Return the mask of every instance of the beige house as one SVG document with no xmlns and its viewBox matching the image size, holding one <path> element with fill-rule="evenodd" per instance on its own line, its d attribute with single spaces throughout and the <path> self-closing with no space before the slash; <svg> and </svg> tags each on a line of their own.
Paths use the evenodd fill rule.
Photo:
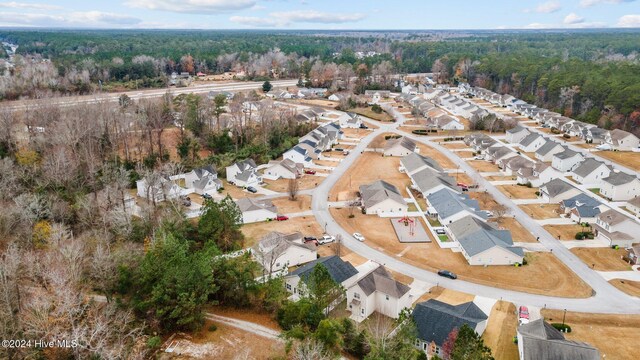
<svg viewBox="0 0 640 360">
<path fill-rule="evenodd" d="M 600 239 L 607 241 L 610 246 L 617 245 L 623 247 L 630 247 L 634 242 L 638 242 L 638 234 L 640 234 L 640 224 L 634 219 L 612 209 L 602 213 L 596 218 L 596 222 L 594 227 L 596 236 Z"/>
<path fill-rule="evenodd" d="M 614 172 L 602 180 L 600 190 L 600 194 L 614 201 L 624 201 L 632 199 L 640 195 L 640 181 L 636 176 L 621 172 Z"/>
<path fill-rule="evenodd" d="M 304 244 L 302 233 L 298 232 L 287 234 L 273 231 L 264 236 L 252 250 L 252 253 L 257 262 L 263 267 L 265 274 L 268 274 L 281 271 L 290 267 L 297 266 L 308 263 L 317 259 L 317 252 L 315 244 Z"/>
<path fill-rule="evenodd" d="M 550 203 L 558 203 L 564 200 L 569 199 L 583 192 L 581 190 L 573 186 L 566 181 L 559 178 L 554 178 L 554 179 L 542 185 L 539 190 L 541 198 Z"/>
<path fill-rule="evenodd" d="M 394 185 L 382 180 L 379 180 L 371 184 L 360 186 L 359 191 L 366 214 L 391 214 L 395 213 L 399 214 L 403 214 L 407 212 L 408 206 L 400 192 Z"/>
<path fill-rule="evenodd" d="M 392 275 L 382 266 L 378 266 L 347 289 L 347 298 L 348 310 L 352 313 L 351 318 L 356 321 L 361 322 L 370 316 L 373 312 L 377 312 L 386 316 L 397 319 L 402 310 L 406 308 L 411 308 L 414 298 L 409 294 L 410 287 L 394 279 Z"/>
<path fill-rule="evenodd" d="M 399 137 L 401 138 L 387 140 L 384 150 L 383 154 L 386 156 L 402 157 L 410 155 L 412 153 L 419 153 L 419 149 L 415 142 L 405 137 Z"/>
</svg>

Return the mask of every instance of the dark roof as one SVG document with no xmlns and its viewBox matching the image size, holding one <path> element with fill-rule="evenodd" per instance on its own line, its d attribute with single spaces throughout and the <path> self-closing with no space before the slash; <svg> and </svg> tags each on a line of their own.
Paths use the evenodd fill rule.
<svg viewBox="0 0 640 360">
<path fill-rule="evenodd" d="M 445 342 L 450 332 L 455 328 L 460 329 L 465 323 L 475 330 L 478 324 L 488 319 L 488 316 L 476 305 L 472 302 L 463 303 L 455 306 L 432 299 L 417 304 L 413 312 L 413 318 L 416 324 L 418 332 L 418 338 L 426 342 L 434 342 L 440 346 Z"/>
<path fill-rule="evenodd" d="M 598 350 L 592 346 L 586 343 L 566 340 L 563 334 L 542 319 L 541 319 L 522 325 L 517 329 L 522 338 L 522 342 L 523 355 L 520 360 L 536 360 L 540 359 L 567 360 L 596 360 L 601 358 Z"/>
<path fill-rule="evenodd" d="M 331 277 L 336 283 L 340 284 L 358 273 L 358 271 L 348 262 L 343 261 L 340 257 L 333 255 L 334 256 L 323 257 L 306 264 L 290 273 L 289 276 L 298 276 L 305 282 L 317 264 L 323 264 L 327 269 Z"/>
<path fill-rule="evenodd" d="M 366 296 L 367 296 L 376 291 L 392 296 L 396 298 L 400 298 L 410 290 L 410 287 L 395 280 L 391 274 L 382 266 L 378 266 L 377 268 L 358 281 L 357 285 L 363 290 Z"/>
</svg>

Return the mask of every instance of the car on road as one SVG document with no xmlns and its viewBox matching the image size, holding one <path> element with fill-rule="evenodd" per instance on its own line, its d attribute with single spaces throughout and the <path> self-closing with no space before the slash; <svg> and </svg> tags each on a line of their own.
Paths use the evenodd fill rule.
<svg viewBox="0 0 640 360">
<path fill-rule="evenodd" d="M 445 232 L 444 228 L 436 228 L 435 230 L 436 234 L 440 235 L 444 235 L 446 234 L 446 230 Z"/>
<path fill-rule="evenodd" d="M 212 196 L 211 195 L 207 193 L 204 193 L 201 195 L 203 199 L 212 199 Z"/>
<path fill-rule="evenodd" d="M 342 148 L 333 148 L 334 151 L 341 152 L 345 150 Z"/>
<path fill-rule="evenodd" d="M 317 240 L 318 244 L 322 245 L 325 244 L 330 243 L 335 241 L 335 237 L 330 235 L 325 235 L 323 236 Z"/>
<path fill-rule="evenodd" d="M 529 320 L 529 312 L 527 307 L 525 306 L 520 306 L 518 311 L 518 315 L 519 319 L 524 319 Z"/>
<path fill-rule="evenodd" d="M 305 174 L 314 175 L 316 174 L 316 171 L 315 170 L 307 169 L 305 170 L 304 171 Z"/>
<path fill-rule="evenodd" d="M 484 210 L 483 212 L 487 215 L 488 218 L 491 218 L 495 216 L 493 212 L 488 210 Z"/>
<path fill-rule="evenodd" d="M 457 275 L 450 271 L 446 270 L 439 270 L 437 274 L 440 276 L 449 278 L 450 279 L 457 279 Z"/>
<path fill-rule="evenodd" d="M 283 215 L 276 215 L 278 216 L 274 219 L 277 221 L 285 221 L 289 219 L 287 216 Z"/>
<path fill-rule="evenodd" d="M 250 186 L 246 188 L 247 191 L 251 193 L 255 193 L 253 194 L 257 193 L 257 189 L 254 187 Z"/>
<path fill-rule="evenodd" d="M 357 232 L 355 232 L 354 234 L 353 232 L 353 237 L 357 240 L 363 242 L 365 241 L 365 237 L 361 234 Z"/>
</svg>

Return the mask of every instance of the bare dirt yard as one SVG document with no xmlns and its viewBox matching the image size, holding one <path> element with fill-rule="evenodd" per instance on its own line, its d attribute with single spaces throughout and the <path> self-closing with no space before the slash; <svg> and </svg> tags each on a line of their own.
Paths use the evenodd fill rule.
<svg viewBox="0 0 640 360">
<path fill-rule="evenodd" d="M 447 157 L 443 154 L 437 150 L 427 145 L 422 144 L 418 144 L 418 148 L 420 149 L 420 155 L 426 156 L 431 158 L 437 162 L 444 169 L 457 169 L 456 165 Z"/>
<path fill-rule="evenodd" d="M 500 170 L 498 166 L 488 161 L 484 160 L 471 160 L 467 162 L 476 170 L 480 172 L 499 172 Z"/>
<path fill-rule="evenodd" d="M 491 311 L 485 331 L 482 337 L 486 345 L 492 350 L 492 354 L 496 360 L 516 360 L 519 358 L 517 345 L 513 343 L 513 338 L 516 334 L 517 320 L 515 304 L 504 301 L 497 301 Z"/>
<path fill-rule="evenodd" d="M 604 248 L 574 248 L 570 250 L 572 252 L 582 260 L 587 265 L 598 271 L 624 271 L 631 270 L 631 266 L 620 258 L 626 254 L 626 250 L 621 248 L 616 250 L 609 247 Z"/>
<path fill-rule="evenodd" d="M 632 152 L 604 151 L 600 151 L 596 153 L 597 155 L 637 171 L 640 171 L 640 153 Z"/>
<path fill-rule="evenodd" d="M 438 286 L 435 286 L 431 288 L 417 300 L 413 303 L 423 302 L 428 300 L 433 299 L 453 305 L 457 305 L 471 301 L 473 301 L 475 297 L 474 295 L 456 291 Z"/>
<path fill-rule="evenodd" d="M 341 130 L 344 132 L 344 137 L 349 138 L 361 139 L 365 137 L 370 134 L 370 130 L 360 129 L 346 128 Z M 376 125 L 366 125 L 371 128 Z"/>
<path fill-rule="evenodd" d="M 394 120 L 392 116 L 383 111 L 383 112 L 379 114 L 372 111 L 370 107 L 360 107 L 356 108 L 353 108 L 348 111 L 353 112 L 364 116 L 374 120 L 385 122 L 390 122 Z"/>
<path fill-rule="evenodd" d="M 272 202 L 277 208 L 279 213 L 284 214 L 300 212 L 306 211 L 311 209 L 311 196 L 307 195 L 298 195 L 294 201 L 290 200 L 288 197 L 282 198 L 273 199 Z"/>
<path fill-rule="evenodd" d="M 554 218 L 558 218 L 560 214 L 560 204 L 527 204 L 525 205 L 518 205 L 522 210 L 533 218 L 538 220 Z"/>
<path fill-rule="evenodd" d="M 473 152 L 471 151 L 456 151 L 455 154 L 459 157 L 465 159 L 474 157 L 473 156 Z"/>
<path fill-rule="evenodd" d="M 513 199 L 536 199 L 537 197 L 536 193 L 537 189 L 533 188 L 529 188 L 525 186 L 515 185 L 500 185 L 495 187 L 499 188 L 498 189 L 508 196 Z"/>
<path fill-rule="evenodd" d="M 326 177 L 305 174 L 301 178 L 297 179 L 298 185 L 298 190 L 303 190 L 312 189 L 318 186 Z M 264 188 L 277 192 L 287 193 L 289 188 L 289 179 L 268 180 L 266 178 L 264 181 L 265 183 Z"/>
<path fill-rule="evenodd" d="M 469 146 L 465 144 L 460 142 L 456 142 L 452 143 L 453 142 L 446 142 L 448 143 L 444 143 L 442 146 L 447 148 L 450 149 L 469 149 L 471 152 L 472 150 Z"/>
<path fill-rule="evenodd" d="M 540 294 L 552 294 L 556 296 L 577 297 L 586 297 L 591 296 L 591 289 L 561 263 L 552 253 L 531 253 L 527 254 L 528 265 L 520 267 L 504 266 L 477 267 L 468 265 L 462 254 L 439 248 L 436 243 L 402 244 L 397 240 L 389 220 L 380 218 L 374 215 L 365 215 L 356 212 L 354 218 L 348 218 L 349 209 L 330 209 L 331 214 L 342 227 L 350 233 L 355 232 L 361 232 L 366 238 L 365 243 L 375 249 L 393 256 L 401 257 L 405 262 L 430 271 L 436 271 L 443 268 L 454 272 L 462 279 L 482 284 L 504 288 Z M 539 279 L 536 281 L 522 281 L 522 279 Z"/>
<path fill-rule="evenodd" d="M 583 227 L 579 225 L 576 224 L 572 225 L 547 225 L 543 226 L 554 238 L 558 238 L 561 240 L 575 240 L 575 236 L 577 232 L 583 231 Z"/>
<path fill-rule="evenodd" d="M 221 194 L 225 196 L 228 195 L 234 199 L 238 199 L 246 197 L 250 197 L 253 198 L 262 196 L 263 195 L 251 193 L 241 188 L 236 186 L 229 183 L 225 180 L 223 180 L 223 185 L 224 189 Z"/>
<path fill-rule="evenodd" d="M 355 198 L 360 185 L 369 184 L 377 180 L 384 180 L 396 186 L 406 198 L 408 195 L 405 188 L 410 185 L 411 181 L 407 175 L 399 172 L 400 157 L 382 157 L 381 154 L 370 152 L 364 152 L 340 179 L 332 189 L 329 195 L 331 201 L 341 201 Z"/>
<path fill-rule="evenodd" d="M 616 287 L 620 290 L 632 296 L 640 297 L 640 282 L 620 279 L 614 279 L 609 281 L 612 285 Z"/>
<path fill-rule="evenodd" d="M 498 204 L 492 197 L 492 196 L 485 192 L 469 192 L 469 194 L 470 198 L 478 200 L 481 209 L 490 210 L 495 208 L 499 205 Z"/>
<path fill-rule="evenodd" d="M 490 219 L 490 222 L 494 223 L 501 229 L 511 230 L 512 237 L 514 242 L 537 242 L 536 238 L 525 228 L 515 219 L 508 217 L 504 217 L 500 219 Z"/>
<path fill-rule="evenodd" d="M 604 359 L 637 359 L 637 340 L 640 329 L 640 315 L 617 315 L 568 312 L 566 312 L 565 323 L 571 326 L 572 332 L 564 335 L 567 339 L 576 341 L 587 342 L 600 350 L 600 356 Z M 542 314 L 549 323 L 562 322 L 563 310 L 542 310 Z"/>
<path fill-rule="evenodd" d="M 318 236 L 323 233 L 323 229 L 315 220 L 314 216 L 306 216 L 302 217 L 298 217 L 283 221 L 272 221 L 255 223 L 243 225 L 240 229 L 245 236 L 245 247 L 250 247 L 256 244 L 262 237 L 270 232 L 275 231 L 287 234 L 298 231 L 302 232 L 304 236 Z"/>
</svg>

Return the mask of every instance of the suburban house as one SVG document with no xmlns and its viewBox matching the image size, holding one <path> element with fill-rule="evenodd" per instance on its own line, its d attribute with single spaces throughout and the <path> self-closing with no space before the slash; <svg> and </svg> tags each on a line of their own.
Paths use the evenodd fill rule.
<svg viewBox="0 0 640 360">
<path fill-rule="evenodd" d="M 195 169 L 185 174 L 185 188 L 193 188 L 195 192 L 199 194 L 203 194 L 212 191 L 216 191 L 223 187 L 222 183 L 217 176 L 217 171 L 210 165 L 202 168 Z"/>
<path fill-rule="evenodd" d="M 539 319 L 519 326 L 517 330 L 517 342 L 520 360 L 538 360 L 542 359 L 565 360 L 599 360 L 601 357 L 599 351 L 591 345 L 581 342 L 566 340 L 562 332 L 561 332 L 542 319 Z"/>
<path fill-rule="evenodd" d="M 379 180 L 367 185 L 361 185 L 359 191 L 366 214 L 403 214 L 407 212 L 408 206 L 406 202 L 397 187 L 383 180 Z"/>
<path fill-rule="evenodd" d="M 581 223 L 585 222 L 592 223 L 596 221 L 597 216 L 607 208 L 603 203 L 592 197 L 584 193 L 581 193 L 573 197 L 560 202 L 560 209 L 563 213 L 568 215 L 571 219 L 577 223 Z"/>
<path fill-rule="evenodd" d="M 384 156 L 388 156 L 403 157 L 409 155 L 414 152 L 419 153 L 419 149 L 414 141 L 411 140 L 406 137 L 399 137 L 401 138 L 387 140 L 383 151 Z"/>
<path fill-rule="evenodd" d="M 635 216 L 640 217 L 640 197 L 635 197 L 627 202 L 626 206 L 626 209 L 633 213 Z"/>
<path fill-rule="evenodd" d="M 595 233 L 597 237 L 606 241 L 610 246 L 617 245 L 623 247 L 628 247 L 639 240 L 637 234 L 640 234 L 640 224 L 632 218 L 612 209 L 598 215 L 594 227 Z"/>
<path fill-rule="evenodd" d="M 505 174 L 513 176 L 518 174 L 519 171 L 524 168 L 533 168 L 535 164 L 534 162 L 522 156 L 515 156 L 508 158 L 504 158 L 498 162 L 498 165 Z"/>
<path fill-rule="evenodd" d="M 593 158 L 587 158 L 579 164 L 572 172 L 572 176 L 575 181 L 581 184 L 586 185 L 599 185 L 603 179 L 609 176 L 611 172 L 611 168 L 604 163 Z"/>
<path fill-rule="evenodd" d="M 430 158 L 416 153 L 411 153 L 410 155 L 406 156 L 401 159 L 400 164 L 399 171 L 405 173 L 410 176 L 426 168 L 430 168 L 438 172 L 442 172 L 443 170 L 441 166 L 437 162 Z"/>
<path fill-rule="evenodd" d="M 531 184 L 532 187 L 539 187 L 543 184 L 548 182 L 556 176 L 556 172 L 548 165 L 542 162 L 537 161 L 532 168 L 524 167 L 518 170 L 517 175 L 517 182 L 522 185 Z"/>
<path fill-rule="evenodd" d="M 523 127 L 519 125 L 515 127 L 506 131 L 506 139 L 509 143 L 514 144 L 520 143 L 526 136 L 530 134 L 530 131 L 524 127 Z"/>
<path fill-rule="evenodd" d="M 600 144 L 604 143 L 607 135 L 608 131 L 604 129 L 595 127 L 588 129 L 584 129 L 580 137 L 588 143 L 596 144 Z"/>
<path fill-rule="evenodd" d="M 227 181 L 240 187 L 247 186 L 254 186 L 258 184 L 262 181 L 261 177 L 257 174 L 257 166 L 255 162 L 251 159 L 245 159 L 247 160 L 240 161 L 230 166 L 226 167 L 226 175 Z"/>
<path fill-rule="evenodd" d="M 542 136 L 536 133 L 532 133 L 525 136 L 518 144 L 520 149 L 525 152 L 534 152 L 538 150 L 542 146 L 546 143 L 546 139 Z"/>
<path fill-rule="evenodd" d="M 154 181 L 153 181 L 146 178 L 136 181 L 137 195 L 145 199 L 150 202 L 155 203 L 179 197 L 182 193 L 182 188 L 173 181 L 165 177 L 161 177 Z"/>
<path fill-rule="evenodd" d="M 410 287 L 394 279 L 392 275 L 382 266 L 378 266 L 347 289 L 347 298 L 348 310 L 352 313 L 351 318 L 359 322 L 363 321 L 367 318 L 374 312 L 396 319 L 397 319 L 404 308 L 411 308 L 414 299 L 410 294 Z"/>
<path fill-rule="evenodd" d="M 250 198 L 240 198 L 236 203 L 242 214 L 242 219 L 244 224 L 266 221 L 277 217 L 277 207 L 269 200 L 258 200 Z"/>
<path fill-rule="evenodd" d="M 305 245 L 302 234 L 299 232 L 288 234 L 273 231 L 264 236 L 252 250 L 252 253 L 257 262 L 262 266 L 266 274 L 268 274 L 281 271 L 290 267 L 297 266 L 313 261 L 317 259 L 317 254 L 316 245 L 310 243 Z"/>
<path fill-rule="evenodd" d="M 501 230 L 496 228 L 489 223 L 472 216 L 466 216 L 448 225 L 447 230 L 451 238 L 458 243 L 463 255 L 470 265 L 478 265 L 482 266 L 495 265 L 512 265 L 516 263 L 522 263 L 524 255 L 522 248 L 514 246 L 510 230 Z"/>
<path fill-rule="evenodd" d="M 292 161 L 297 164 L 301 164 L 306 167 L 313 165 L 313 159 L 308 155 L 308 151 L 304 148 L 299 145 L 297 145 L 283 153 L 283 159 Z"/>
<path fill-rule="evenodd" d="M 608 132 L 605 136 L 605 143 L 611 145 L 613 149 L 623 151 L 630 151 L 636 149 L 640 146 L 640 139 L 634 135 L 626 131 L 615 129 Z"/>
<path fill-rule="evenodd" d="M 492 162 L 497 164 L 500 160 L 505 159 L 512 157 L 517 156 L 516 152 L 505 146 L 500 145 L 496 145 L 486 149 L 485 154 L 485 160 Z"/>
<path fill-rule="evenodd" d="M 640 243 L 636 243 L 626 249 L 627 251 L 627 255 L 625 255 L 624 260 L 628 262 L 631 265 L 640 265 Z"/>
<path fill-rule="evenodd" d="M 482 335 L 487 325 L 488 316 L 473 302 L 463 303 L 455 306 L 433 299 L 424 302 L 418 303 L 413 311 L 412 316 L 417 328 L 417 341 L 416 346 L 423 351 L 430 357 L 435 355 L 442 356 L 442 347 L 446 341 L 450 333 L 455 329 L 460 329 L 465 324 L 475 331 L 477 334 Z"/>
<path fill-rule="evenodd" d="M 455 192 L 460 192 L 455 179 L 445 173 L 441 173 L 430 168 L 425 168 L 411 175 L 412 184 L 413 184 L 412 188 L 416 189 L 422 193 L 425 197 L 442 189 L 447 188 Z"/>
<path fill-rule="evenodd" d="M 441 224 L 449 224 L 462 218 L 468 216 L 473 216 L 480 219 L 485 220 L 487 216 L 486 212 L 481 211 L 478 201 L 470 198 L 468 194 L 463 193 L 459 194 L 450 190 L 445 188 L 427 196 L 427 201 L 430 206 L 429 211 L 429 215 L 436 215 Z"/>
<path fill-rule="evenodd" d="M 447 114 L 443 114 L 435 117 L 429 117 L 427 120 L 427 126 L 433 128 L 444 130 L 464 130 L 464 125 L 455 118 Z"/>
<path fill-rule="evenodd" d="M 377 104 L 384 98 L 389 98 L 390 96 L 390 91 L 386 90 L 365 90 L 365 96 L 370 99 L 368 102 L 370 104 Z"/>
<path fill-rule="evenodd" d="M 295 179 L 303 175 L 304 170 L 304 166 L 289 159 L 285 159 L 281 161 L 273 161 L 269 163 L 269 167 L 264 170 L 263 177 L 264 178 L 272 180 L 276 180 L 281 178 L 286 179 Z"/>
<path fill-rule="evenodd" d="M 600 194 L 613 201 L 624 201 L 632 199 L 640 195 L 640 181 L 637 176 L 628 174 L 623 172 L 613 172 L 607 177 L 602 179 L 600 190 Z"/>
<path fill-rule="evenodd" d="M 554 155 L 563 152 L 565 149 L 561 144 L 552 140 L 547 140 L 547 142 L 537 150 L 536 149 L 535 155 L 538 160 L 544 162 L 548 162 L 552 161 Z"/>
<path fill-rule="evenodd" d="M 351 263 L 343 261 L 339 256 L 334 255 L 317 259 L 304 265 L 289 273 L 284 278 L 286 290 L 291 293 L 294 300 L 306 295 L 308 290 L 306 284 L 316 265 L 321 264 L 325 266 L 331 278 L 338 284 L 345 288 L 349 288 L 353 284 L 357 278 L 358 272 Z"/>
<path fill-rule="evenodd" d="M 357 114 L 352 112 L 349 112 L 341 117 L 339 122 L 342 129 L 343 128 L 358 128 L 362 125 L 362 121 L 361 116 Z"/>
<path fill-rule="evenodd" d="M 552 167 L 557 170 L 562 172 L 566 172 L 571 171 L 576 167 L 577 167 L 580 162 L 584 160 L 583 154 L 566 148 L 564 151 L 553 155 L 552 162 Z"/>
<path fill-rule="evenodd" d="M 344 99 L 348 99 L 350 96 L 350 94 L 348 93 L 334 93 L 328 97 L 328 100 L 333 101 L 340 101 Z"/>
<path fill-rule="evenodd" d="M 539 190 L 541 198 L 545 200 L 549 203 L 559 203 L 560 201 L 568 199 L 582 193 L 581 190 L 573 186 L 566 181 L 559 178 L 555 178 L 540 186 Z"/>
</svg>

